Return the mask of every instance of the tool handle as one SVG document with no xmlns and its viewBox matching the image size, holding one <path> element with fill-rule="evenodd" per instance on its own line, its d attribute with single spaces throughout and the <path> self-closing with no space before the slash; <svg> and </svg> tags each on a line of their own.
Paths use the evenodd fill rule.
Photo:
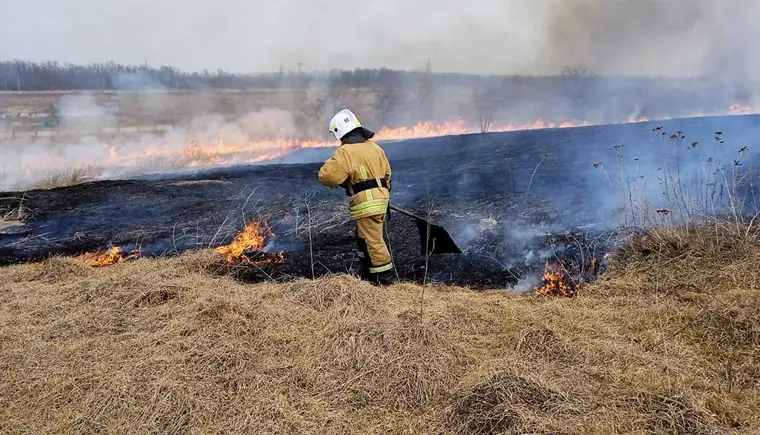
<svg viewBox="0 0 760 435">
<path fill-rule="evenodd" d="M 390 204 L 389 203 L 389 208 L 397 212 L 412 218 L 423 221 L 427 220 L 423 218 L 412 213 L 397 207 L 397 206 Z"/>
</svg>

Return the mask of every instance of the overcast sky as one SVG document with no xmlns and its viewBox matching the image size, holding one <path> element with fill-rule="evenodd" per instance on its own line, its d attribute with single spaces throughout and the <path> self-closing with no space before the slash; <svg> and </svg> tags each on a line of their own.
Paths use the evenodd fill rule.
<svg viewBox="0 0 760 435">
<path fill-rule="evenodd" d="M 129 64 L 172 65 L 184 70 L 223 69 L 238 72 L 276 71 L 281 61 L 287 69 L 295 70 L 299 61 L 308 69 L 371 67 L 420 69 L 429 57 L 436 71 L 487 73 L 556 73 L 564 65 L 582 62 L 601 73 L 688 75 L 707 73 L 760 77 L 757 43 L 760 39 L 760 0 L 370 0 L 342 2 L 335 0 L 0 0 L 4 17 L 0 30 L 0 59 L 50 60 L 79 63 L 116 61 Z"/>
</svg>

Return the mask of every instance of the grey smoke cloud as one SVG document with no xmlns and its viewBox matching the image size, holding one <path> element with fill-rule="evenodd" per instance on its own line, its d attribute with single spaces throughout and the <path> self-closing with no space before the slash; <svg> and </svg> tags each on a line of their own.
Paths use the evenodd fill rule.
<svg viewBox="0 0 760 435">
<path fill-rule="evenodd" d="M 755 0 L 529 0 L 391 0 L 343 3 L 325 0 L 282 0 L 275 2 L 260 0 L 129 0 L 60 2 L 56 0 L 25 0 L 2 8 L 14 17 L 0 25 L 0 58 L 67 61 L 80 63 L 105 62 L 164 64 L 190 70 L 222 68 L 236 72 L 276 71 L 281 63 L 294 71 L 300 61 L 306 70 L 362 67 L 421 68 L 429 57 L 436 71 L 480 73 L 552 74 L 571 63 L 583 62 L 601 74 L 687 75 L 720 74 L 732 80 L 760 79 L 760 63 L 755 55 L 760 26 L 752 25 L 760 16 L 760 3 Z"/>
<path fill-rule="evenodd" d="M 720 71 L 744 69 L 754 77 L 758 77 L 760 63 L 754 61 L 755 41 L 760 33 L 751 23 L 760 16 L 760 3 L 752 0 L 620 0 L 605 1 L 597 0 L 570 0 L 556 2 L 559 7 L 552 9 L 546 24 L 547 41 L 543 48 L 542 64 L 550 69 L 570 60 L 589 64 L 595 69 L 617 73 L 637 72 L 653 75 L 688 75 L 716 73 Z"/>
</svg>

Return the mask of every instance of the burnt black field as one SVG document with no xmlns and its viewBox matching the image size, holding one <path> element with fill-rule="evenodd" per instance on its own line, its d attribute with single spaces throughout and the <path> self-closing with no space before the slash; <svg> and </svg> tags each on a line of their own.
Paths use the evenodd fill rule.
<svg viewBox="0 0 760 435">
<path fill-rule="evenodd" d="M 394 168 L 392 202 L 446 227 L 464 253 L 421 256 L 418 229 L 410 219 L 394 212 L 388 225 L 388 238 L 400 277 L 405 281 L 450 283 L 482 288 L 530 287 L 540 277 L 546 261 L 570 258 L 599 258 L 619 244 L 618 229 L 622 221 L 631 226 L 646 225 L 626 218 L 625 209 L 646 191 L 654 207 L 673 208 L 661 191 L 665 170 L 687 185 L 700 183 L 696 179 L 720 166 L 735 181 L 740 171 L 750 174 L 740 180 L 745 214 L 755 210 L 753 165 L 757 163 L 760 115 L 693 118 L 641 123 L 454 136 L 381 143 Z M 251 265 L 247 280 L 312 277 L 357 270 L 352 224 L 347 218 L 347 198 L 342 190 L 320 186 L 316 175 L 322 161 L 330 156 L 331 149 L 307 149 L 285 156 L 268 164 L 217 169 L 189 174 L 152 175 L 130 180 L 99 181 L 60 189 L 0 193 L 0 216 L 21 205 L 27 213 L 24 226 L 0 229 L 0 265 L 37 261 L 55 255 L 71 255 L 119 246 L 126 252 L 139 248 L 144 256 L 168 255 L 227 244 L 248 220 L 265 220 L 276 234 L 268 239 L 264 252 L 285 252 L 285 262 Z"/>
</svg>

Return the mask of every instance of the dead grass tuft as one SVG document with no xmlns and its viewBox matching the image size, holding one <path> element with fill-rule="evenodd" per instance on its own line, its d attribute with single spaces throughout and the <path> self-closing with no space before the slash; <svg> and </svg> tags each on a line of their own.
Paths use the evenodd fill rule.
<svg viewBox="0 0 760 435">
<path fill-rule="evenodd" d="M 349 307 L 365 309 L 372 309 L 382 289 L 370 286 L 353 276 L 341 275 L 330 280 L 330 284 L 326 286 L 324 282 L 305 279 L 299 280 L 289 284 L 288 288 L 295 300 L 317 311 L 323 311 L 335 308 L 342 309 Z"/>
<path fill-rule="evenodd" d="M 484 382 L 479 383 L 461 395 L 448 410 L 446 423 L 455 433 L 468 434 L 511 434 L 534 433 L 551 433 L 545 423 L 553 413 L 557 412 L 567 399 L 564 395 L 528 378 L 506 373 L 496 373 Z"/>
<path fill-rule="evenodd" d="M 85 278 L 91 275 L 92 269 L 84 262 L 76 259 L 61 257 L 55 257 L 47 260 L 42 263 L 41 272 L 39 279 L 43 282 L 50 284 L 64 284 L 73 280 Z"/>
<path fill-rule="evenodd" d="M 719 367 L 714 375 L 729 392 L 760 389 L 760 301 L 756 298 L 730 306 L 712 307 L 706 309 L 697 315 L 685 333 L 687 339 L 691 340 L 695 345 L 701 347 L 704 353 L 710 356 Z"/>
<path fill-rule="evenodd" d="M 28 219 L 31 215 L 31 211 L 25 206 L 24 201 L 25 197 L 23 195 L 21 198 L 15 197 L 0 197 L 0 232 L 15 227 L 20 227 L 24 225 L 24 221 Z"/>
<path fill-rule="evenodd" d="M 153 289 L 144 292 L 137 297 L 133 303 L 135 307 L 148 307 L 160 305 L 178 297 L 178 293 L 175 289 L 169 288 L 159 288 Z"/>
<path fill-rule="evenodd" d="M 716 350 L 723 351 L 734 349 L 756 350 L 760 348 L 760 305 L 743 307 L 739 306 L 714 307 L 708 308 L 697 316 L 690 327 L 691 336 L 703 344 Z"/>
<path fill-rule="evenodd" d="M 254 264 L 248 264 L 241 262 L 232 262 L 228 261 L 221 255 L 214 250 L 203 250 L 203 251 L 184 253 L 181 255 L 183 267 L 189 272 L 194 273 L 201 273 L 216 277 L 224 277 L 244 281 L 250 281 L 254 274 L 258 280 L 270 279 L 272 278 Z"/>
<path fill-rule="evenodd" d="M 534 361 L 571 363 L 573 359 L 571 350 L 569 345 L 552 330 L 545 327 L 524 330 L 520 335 L 515 346 L 515 350 L 524 357 Z"/>
<path fill-rule="evenodd" d="M 742 258 L 755 251 L 754 245 L 758 238 L 755 229 L 743 224 L 737 224 L 733 222 L 717 221 L 712 224 L 693 226 L 669 227 L 655 227 L 642 234 L 630 237 L 622 256 L 621 260 L 627 263 L 652 263 L 661 265 L 662 261 L 672 262 L 688 258 L 691 262 L 708 261 L 716 261 L 722 264 L 733 261 L 737 257 Z"/>
<path fill-rule="evenodd" d="M 101 173 L 101 169 L 91 165 L 86 165 L 62 170 L 46 178 L 35 184 L 35 188 L 40 189 L 51 189 L 78 185 L 90 181 Z"/>
<path fill-rule="evenodd" d="M 712 435 L 720 433 L 716 425 L 717 421 L 713 415 L 693 397 L 689 394 L 678 391 L 671 391 L 664 394 L 641 393 L 633 400 L 640 413 L 646 417 L 644 421 L 647 433 L 658 434 L 699 435 Z"/>
<path fill-rule="evenodd" d="M 760 278 L 760 239 L 756 228 L 732 222 L 717 221 L 709 225 L 677 227 L 657 227 L 629 238 L 626 248 L 615 256 L 611 268 L 616 272 L 608 277 L 617 291 L 624 289 L 628 292 L 666 295 L 678 297 L 687 302 L 704 300 L 704 293 L 726 290 L 726 283 L 748 289 L 757 289 Z"/>
<path fill-rule="evenodd" d="M 213 250 L 202 250 L 200 251 L 189 251 L 184 253 L 180 256 L 181 260 L 181 267 L 190 273 L 206 273 L 217 276 L 226 276 L 225 272 L 231 270 L 232 266 L 229 262 L 225 261 L 218 253 Z"/>
</svg>

